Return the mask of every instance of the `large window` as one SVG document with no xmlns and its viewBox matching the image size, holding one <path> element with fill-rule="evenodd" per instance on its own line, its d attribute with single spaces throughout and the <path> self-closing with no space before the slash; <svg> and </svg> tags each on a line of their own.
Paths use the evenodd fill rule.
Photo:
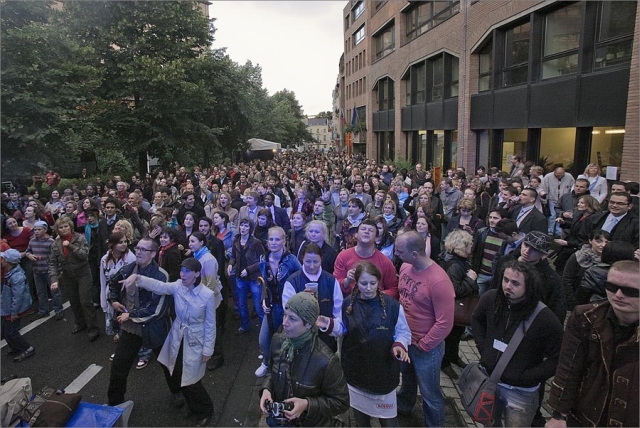
<svg viewBox="0 0 640 428">
<path fill-rule="evenodd" d="M 425 102 L 426 98 L 426 65 L 423 63 L 415 68 L 415 73 L 416 74 L 412 73 L 411 78 L 416 87 L 414 103 L 412 104 L 419 104 Z M 413 79 L 415 75 L 415 80 Z"/>
<path fill-rule="evenodd" d="M 544 43 L 542 63 L 542 78 L 545 79 L 570 74 L 576 73 L 578 68 L 578 51 L 581 29 L 581 3 L 575 3 L 550 13 L 545 16 L 545 24 Z"/>
<path fill-rule="evenodd" d="M 561 166 L 570 171 L 573 167 L 575 151 L 576 128 L 542 128 L 541 135 L 540 156 L 539 165 L 544 167 L 548 171 L 552 171 L 556 167 Z"/>
<path fill-rule="evenodd" d="M 623 143 L 625 132 L 625 128 L 598 127 L 594 127 L 592 131 L 592 139 L 590 157 L 590 162 L 599 164 L 601 167 L 610 166 L 614 166 L 620 168 L 622 163 Z"/>
<path fill-rule="evenodd" d="M 504 131 L 502 147 L 502 155 L 501 170 L 509 172 L 511 168 L 511 160 L 513 156 L 520 156 L 521 159 L 526 159 L 527 137 L 529 131 L 526 128 L 522 129 L 505 129 Z"/>
<path fill-rule="evenodd" d="M 435 1 L 434 0 L 417 2 L 405 15 L 406 23 L 406 34 L 407 40 L 411 40 L 448 19 L 459 11 L 459 0 L 450 1 Z"/>
<path fill-rule="evenodd" d="M 457 97 L 459 94 L 459 60 L 457 57 L 451 56 L 451 70 L 450 93 L 450 97 Z"/>
<path fill-rule="evenodd" d="M 432 72 L 431 74 L 432 76 L 431 95 L 429 98 L 430 101 L 442 99 L 444 95 L 444 57 L 441 55 L 435 59 L 431 61 Z"/>
<path fill-rule="evenodd" d="M 505 32 L 505 46 L 503 76 L 503 86 L 509 86 L 521 84 L 527 82 L 528 76 L 529 47 L 530 43 L 530 32 L 531 26 L 529 21 L 510 29 Z"/>
<path fill-rule="evenodd" d="M 365 9 L 365 5 L 364 1 L 360 1 L 356 6 L 353 12 L 353 17 L 354 21 L 356 20 L 361 16 Z"/>
<path fill-rule="evenodd" d="M 377 60 L 387 55 L 393 51 L 395 46 L 395 28 L 393 24 L 379 33 L 375 37 L 375 50 L 376 48 L 375 59 Z"/>
<path fill-rule="evenodd" d="M 479 53 L 479 72 L 478 91 L 481 92 L 491 90 L 492 86 L 492 44 L 490 41 Z"/>
<path fill-rule="evenodd" d="M 594 68 L 600 68 L 619 65 L 625 65 L 630 64 L 633 46 L 633 36 L 637 3 L 634 1 L 604 1 L 599 3 L 598 20 L 598 25 L 596 39 L 596 51 Z"/>
<path fill-rule="evenodd" d="M 378 111 L 381 111 L 393 109 L 395 101 L 394 96 L 394 81 L 389 78 L 383 78 L 378 81 L 377 86 L 377 91 Z"/>
<path fill-rule="evenodd" d="M 365 27 L 364 25 L 358 29 L 354 34 L 354 46 L 358 45 L 358 44 L 364 40 L 365 36 Z"/>
</svg>

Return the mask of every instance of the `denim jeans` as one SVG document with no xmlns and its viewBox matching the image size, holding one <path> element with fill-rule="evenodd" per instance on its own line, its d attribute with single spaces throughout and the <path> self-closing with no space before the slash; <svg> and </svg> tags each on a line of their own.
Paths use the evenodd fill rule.
<svg viewBox="0 0 640 428">
<path fill-rule="evenodd" d="M 269 316 L 265 314 L 261 326 L 259 336 L 259 344 L 263 357 L 263 362 L 267 365 L 269 364 L 271 340 L 273 334 L 282 326 L 284 310 L 281 304 L 273 304 L 271 310 L 273 324 L 271 332 L 269 326 Z"/>
<path fill-rule="evenodd" d="M 498 385 L 496 401 L 494 408 L 494 422 L 493 426 L 502 427 L 502 419 L 504 415 L 505 426 L 510 427 L 530 427 L 538 406 L 539 396 L 539 391 L 526 391 L 516 388 L 510 388 L 502 385 Z"/>
<path fill-rule="evenodd" d="M 401 388 L 397 395 L 398 411 L 402 413 L 411 412 L 415 404 L 417 393 L 417 388 L 419 387 L 423 402 L 423 409 L 426 425 L 432 427 L 444 427 L 445 419 L 444 399 L 440 387 L 440 372 L 445 346 L 444 341 L 427 353 L 414 345 L 410 345 L 409 350 L 410 363 L 401 363 L 402 383 Z"/>
<path fill-rule="evenodd" d="M 548 203 L 551 215 L 548 218 L 548 234 L 554 234 L 560 236 L 562 235 L 562 231 L 560 227 L 559 223 L 556 222 L 556 213 L 555 208 L 556 202 L 550 201 Z"/>
<path fill-rule="evenodd" d="M 478 289 L 478 294 L 481 295 L 489 289 L 493 277 L 489 275 L 483 274 L 478 274 L 477 280 L 476 281 L 478 285 L 479 291 Z"/>
<path fill-rule="evenodd" d="M 50 277 L 48 272 L 38 273 L 40 272 L 33 272 L 34 280 L 38 298 L 38 314 L 49 314 L 48 297 L 48 289 L 50 285 Z M 63 311 L 60 288 L 51 292 L 53 308 L 56 314 L 57 314 Z"/>
<path fill-rule="evenodd" d="M 250 291 L 255 311 L 262 322 L 262 320 L 264 315 L 261 304 L 262 296 L 262 289 L 260 285 L 257 281 L 253 281 L 236 277 L 236 288 L 238 299 L 238 308 L 241 319 L 241 328 L 248 331 L 250 328 L 250 319 L 247 298 L 247 293 Z"/>
</svg>

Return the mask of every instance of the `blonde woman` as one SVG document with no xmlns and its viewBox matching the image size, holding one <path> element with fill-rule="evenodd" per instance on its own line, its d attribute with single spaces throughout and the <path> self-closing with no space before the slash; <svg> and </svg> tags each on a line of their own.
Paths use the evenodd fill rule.
<svg viewBox="0 0 640 428">
<path fill-rule="evenodd" d="M 588 180 L 590 184 L 589 187 L 589 194 L 598 200 L 599 203 L 602 203 L 608 194 L 607 181 L 602 175 L 601 169 L 599 165 L 595 163 L 589 163 L 585 169 L 583 174 L 578 175 L 578 179 L 582 178 Z"/>
<path fill-rule="evenodd" d="M 221 192 L 218 199 L 216 207 L 212 211 L 210 208 L 210 214 L 208 211 L 207 215 L 213 220 L 213 214 L 216 212 L 224 212 L 228 215 L 230 224 L 235 224 L 238 216 L 238 210 L 234 208 L 230 205 L 232 200 L 230 194 L 226 192 Z"/>
</svg>

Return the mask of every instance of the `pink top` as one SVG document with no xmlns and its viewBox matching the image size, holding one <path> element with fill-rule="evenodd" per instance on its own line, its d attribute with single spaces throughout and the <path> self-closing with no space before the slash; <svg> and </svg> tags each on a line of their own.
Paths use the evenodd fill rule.
<svg viewBox="0 0 640 428">
<path fill-rule="evenodd" d="M 379 268 L 382 274 L 382 279 L 380 288 L 384 293 L 397 300 L 399 296 L 398 291 L 398 280 L 394 266 L 390 259 L 376 249 L 371 257 L 367 258 L 361 258 L 356 252 L 354 247 L 339 252 L 334 265 L 334 276 L 339 283 L 345 297 L 351 293 L 354 283 L 352 283 L 348 290 L 344 288 L 343 280 L 347 277 L 347 272 L 356 266 L 358 262 L 365 260 L 372 263 Z"/>
<path fill-rule="evenodd" d="M 412 334 L 411 343 L 427 353 L 443 342 L 451 331 L 453 326 L 455 295 L 453 285 L 447 274 L 437 263 L 433 262 L 431 266 L 420 272 L 416 272 L 411 264 L 404 263 L 400 270 L 399 284 L 400 302 L 404 309 L 406 318 Z"/>
</svg>

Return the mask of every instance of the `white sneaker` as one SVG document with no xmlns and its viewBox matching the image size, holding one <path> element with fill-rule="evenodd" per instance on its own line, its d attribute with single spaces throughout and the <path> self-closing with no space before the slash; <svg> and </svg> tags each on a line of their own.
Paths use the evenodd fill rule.
<svg viewBox="0 0 640 428">
<path fill-rule="evenodd" d="M 260 377 L 260 378 L 265 376 L 267 372 L 267 367 L 265 364 L 261 363 L 261 364 L 255 372 L 255 376 Z"/>
</svg>

